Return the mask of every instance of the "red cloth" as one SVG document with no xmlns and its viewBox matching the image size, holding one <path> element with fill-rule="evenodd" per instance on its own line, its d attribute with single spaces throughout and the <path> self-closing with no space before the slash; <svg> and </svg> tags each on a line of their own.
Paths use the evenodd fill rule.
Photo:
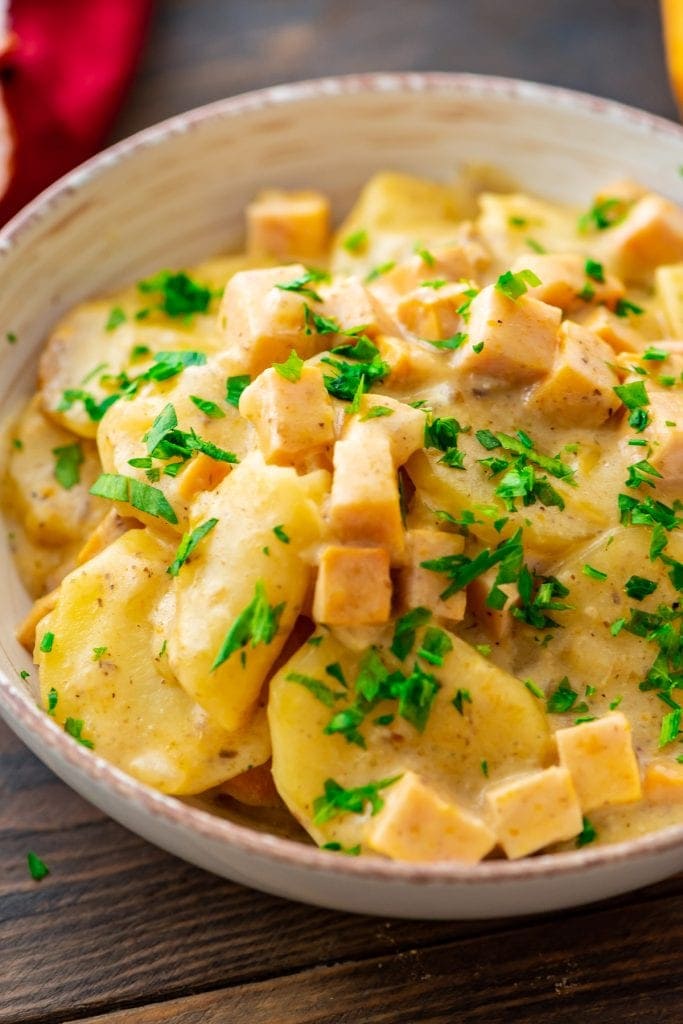
<svg viewBox="0 0 683 1024">
<path fill-rule="evenodd" d="M 50 183 L 98 150 L 105 140 L 133 74 L 144 41 L 153 0 L 11 0 L 9 20 L 11 36 L 9 48 L 0 61 L 4 98 L 14 133 L 14 153 L 11 182 L 0 203 L 1 224 Z"/>
</svg>

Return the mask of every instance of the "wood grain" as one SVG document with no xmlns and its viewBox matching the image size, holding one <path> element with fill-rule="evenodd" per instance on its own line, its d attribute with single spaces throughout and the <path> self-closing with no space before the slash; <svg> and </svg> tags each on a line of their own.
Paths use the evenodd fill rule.
<svg viewBox="0 0 683 1024">
<path fill-rule="evenodd" d="M 470 922 L 409 922 L 342 915 L 278 900 L 213 877 L 160 852 L 112 822 L 68 790 L 0 724 L 0 1024 L 61 1024 L 83 1020 L 115 1024 L 372 1024 L 456 1021 L 460 1024 L 656 1024 L 683 1021 L 677 951 L 683 938 L 683 881 L 675 879 L 600 906 L 526 920 Z M 514 5 L 492 0 L 344 0 L 160 0 L 141 74 L 113 134 L 118 138 L 168 115 L 215 98 L 276 82 L 339 72 L 424 69 L 481 71 L 554 82 L 621 99 L 672 117 L 675 111 L 665 80 L 655 0 L 518 0 Z M 49 864 L 51 875 L 39 884 L 29 879 L 26 851 L 34 850 Z"/>
</svg>

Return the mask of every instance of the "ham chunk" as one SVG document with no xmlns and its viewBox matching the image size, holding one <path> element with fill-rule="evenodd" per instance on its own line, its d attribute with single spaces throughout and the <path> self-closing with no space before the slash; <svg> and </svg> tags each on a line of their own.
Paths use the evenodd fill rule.
<svg viewBox="0 0 683 1024">
<path fill-rule="evenodd" d="M 467 285 L 459 284 L 445 284 L 438 287 L 421 286 L 409 292 L 398 301 L 396 308 L 396 317 L 405 329 L 418 337 L 431 341 L 437 341 L 451 337 L 463 328 L 463 321 L 458 311 L 466 300 Z"/>
<path fill-rule="evenodd" d="M 617 354 L 622 352 L 635 353 L 642 351 L 644 344 L 643 336 L 630 325 L 627 318 L 618 316 L 604 306 L 600 306 L 579 319 L 582 326 L 591 331 L 604 341 Z"/>
<path fill-rule="evenodd" d="M 365 829 L 364 840 L 370 849 L 393 859 L 416 862 L 428 862 L 451 859 L 463 863 L 477 863 L 495 846 L 495 835 L 481 819 L 455 804 L 444 800 L 414 772 L 408 770 L 386 793 L 383 807 L 378 814 L 370 819 Z"/>
<path fill-rule="evenodd" d="M 527 294 L 541 301 L 561 308 L 566 314 L 581 308 L 588 302 L 601 303 L 613 307 L 618 299 L 624 295 L 626 289 L 619 279 L 603 270 L 599 263 L 594 269 L 584 255 L 573 253 L 561 254 L 533 254 L 519 257 L 512 267 L 513 273 L 529 268 L 542 283 L 529 289 Z M 595 280 L 595 276 L 604 277 L 602 281 Z M 588 274 L 587 268 L 593 272 L 594 276 Z"/>
<path fill-rule="evenodd" d="M 393 562 L 402 555 L 404 548 L 404 533 L 401 516 L 397 477 L 389 439 L 381 434 L 364 435 L 359 432 L 352 437 L 338 441 L 334 450 L 334 473 L 328 511 L 329 525 L 332 535 L 342 541 L 353 544 L 384 547 L 389 551 Z"/>
<path fill-rule="evenodd" d="M 382 331 L 392 333 L 395 329 L 395 324 L 382 303 L 362 282 L 357 276 L 339 279 L 328 286 L 322 286 L 319 291 L 323 299 L 322 314 L 337 321 L 343 330 L 363 327 L 363 333 L 373 338 Z M 352 338 L 341 338 L 333 343 L 353 342 Z"/>
<path fill-rule="evenodd" d="M 621 223 L 606 232 L 603 242 L 604 251 L 617 273 L 628 282 L 648 283 L 657 265 L 675 263 L 683 260 L 683 209 L 663 197 L 649 194 L 638 200 Z"/>
<path fill-rule="evenodd" d="M 464 538 L 459 535 L 431 529 L 410 529 L 406 535 L 406 566 L 401 569 L 399 579 L 400 594 L 402 606 L 406 609 L 422 606 L 430 608 L 435 618 L 455 622 L 461 621 L 465 612 L 465 591 L 460 591 L 443 600 L 439 595 L 446 589 L 447 581 L 444 575 L 422 567 L 422 562 L 462 553 L 464 549 Z"/>
<path fill-rule="evenodd" d="M 323 382 L 323 376 L 319 367 L 303 366 L 299 381 L 289 381 L 272 368 L 266 370 L 244 390 L 240 400 L 239 412 L 254 424 L 262 453 L 266 462 L 287 466 L 297 465 L 330 449 L 334 441 L 333 406 Z"/>
<path fill-rule="evenodd" d="M 647 766 L 644 776 L 643 784 L 644 796 L 649 802 L 659 804 L 683 803 L 683 765 L 667 762 L 655 762 Z"/>
<path fill-rule="evenodd" d="M 347 547 L 339 545 L 328 545 L 322 552 L 313 603 L 313 617 L 315 621 L 332 626 L 350 627 L 382 624 L 389 620 L 391 606 L 391 586 L 389 557 L 386 549 L 375 547 Z"/>
<path fill-rule="evenodd" d="M 660 388 L 648 383 L 646 387 L 650 402 L 647 411 L 649 415 L 649 424 L 642 433 L 642 437 L 648 440 L 653 448 L 648 460 L 662 475 L 664 485 L 679 488 L 683 487 L 683 411 L 680 391 L 672 389 Z"/>
<path fill-rule="evenodd" d="M 603 341 L 588 330 L 570 321 L 565 321 L 561 326 L 558 336 L 559 342 L 553 365 L 549 373 L 529 395 L 527 402 L 530 406 L 539 410 L 551 421 L 563 426 L 581 425 L 597 427 L 619 408 L 620 402 L 612 388 L 619 383 L 619 379 L 607 364 L 613 357 L 613 350 Z"/>
<path fill-rule="evenodd" d="M 247 253 L 257 257 L 272 257 L 282 262 L 291 260 L 314 261 L 324 256 L 330 241 L 330 204 L 325 196 L 315 191 L 288 192 L 270 189 L 261 193 L 247 208 Z"/>
<path fill-rule="evenodd" d="M 342 438 L 356 438 L 360 444 L 363 437 L 385 436 L 389 441 L 393 460 L 396 467 L 404 464 L 414 452 L 423 447 L 426 417 L 424 412 L 395 399 L 380 395 L 368 394 L 363 397 L 359 413 L 346 418 L 342 433 Z"/>
<path fill-rule="evenodd" d="M 569 771 L 561 767 L 551 767 L 545 770 L 522 776 L 500 784 L 489 790 L 486 795 L 486 801 L 499 842 L 508 857 L 512 859 L 523 857 L 553 843 L 567 840 L 579 834 L 582 829 L 582 818 L 581 807 Z"/>
<path fill-rule="evenodd" d="M 560 764 L 570 772 L 583 812 L 587 812 L 603 806 L 627 803 L 639 800 L 642 794 L 638 764 L 632 744 L 630 723 L 621 712 L 613 712 L 601 718 L 560 730 L 555 733 L 559 754 Z"/>
<path fill-rule="evenodd" d="M 227 284 L 218 315 L 218 330 L 224 333 L 226 353 L 235 358 L 246 373 L 254 376 L 275 362 L 284 362 L 293 349 L 303 358 L 308 358 L 324 347 L 324 340 L 312 332 L 307 335 L 304 317 L 304 301 L 302 295 L 294 291 L 282 290 L 276 286 L 291 283 L 306 273 L 305 267 L 299 264 L 268 269 L 243 271 L 234 275 Z"/>
<path fill-rule="evenodd" d="M 545 375 L 551 369 L 557 344 L 557 335 L 561 319 L 561 310 L 524 294 L 514 301 L 492 285 L 485 288 L 472 300 L 468 328 L 469 342 L 454 353 L 453 364 L 460 373 L 496 378 L 505 384 L 517 385 L 531 382 Z"/>
</svg>

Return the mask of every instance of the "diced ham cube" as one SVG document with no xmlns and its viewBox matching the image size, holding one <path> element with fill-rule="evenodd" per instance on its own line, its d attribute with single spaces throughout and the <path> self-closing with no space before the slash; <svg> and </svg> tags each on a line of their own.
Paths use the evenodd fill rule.
<svg viewBox="0 0 683 1024">
<path fill-rule="evenodd" d="M 284 362 L 294 349 L 303 359 L 308 358 L 325 347 L 325 340 L 314 333 L 307 334 L 305 330 L 304 307 L 305 296 L 295 291 L 282 290 L 276 286 L 292 283 L 306 273 L 305 267 L 299 264 L 288 266 L 239 272 L 232 277 L 226 286 L 218 316 L 218 328 L 224 334 L 226 354 L 234 357 L 245 373 L 254 376 L 275 362 Z"/>
<path fill-rule="evenodd" d="M 587 812 L 600 807 L 637 801 L 641 798 L 642 793 L 639 769 L 632 743 L 630 722 L 621 712 L 612 712 L 601 718 L 563 729 L 558 730 L 555 735 L 558 748 L 560 764 L 570 772 L 583 812 Z"/>
<path fill-rule="evenodd" d="M 338 441 L 334 450 L 334 472 L 328 514 L 330 531 L 337 540 L 353 544 L 384 547 L 390 552 L 392 563 L 401 558 L 404 548 L 404 533 L 401 516 L 397 477 L 389 439 L 379 434 L 356 436 Z"/>
<path fill-rule="evenodd" d="M 293 466 L 329 450 L 334 442 L 333 415 L 332 402 L 325 388 L 320 367 L 303 366 L 299 381 L 290 381 L 272 368 L 266 370 L 241 393 L 239 412 L 253 423 L 265 461 L 284 466 Z"/>
<path fill-rule="evenodd" d="M 499 842 L 508 857 L 512 859 L 523 857 L 551 844 L 567 840 L 579 834 L 582 829 L 582 817 L 581 808 L 570 773 L 563 767 L 551 767 L 542 771 L 515 778 L 494 787 L 486 793 L 486 801 Z"/>
<path fill-rule="evenodd" d="M 395 399 L 383 395 L 368 394 L 363 397 L 359 413 L 345 418 L 342 433 L 342 438 L 356 438 L 362 444 L 362 438 L 380 435 L 388 438 L 395 466 L 403 465 L 413 453 L 423 447 L 426 417 L 424 412 Z"/>
<path fill-rule="evenodd" d="M 483 820 L 456 804 L 444 800 L 414 772 L 408 770 L 385 794 L 383 807 L 376 816 L 370 818 L 364 833 L 364 841 L 370 849 L 393 859 L 416 862 L 430 862 L 442 860 L 451 860 L 469 864 L 479 862 L 495 846 L 495 836 Z"/>
<path fill-rule="evenodd" d="M 557 335 L 562 313 L 560 309 L 525 295 L 514 301 L 493 285 L 485 288 L 472 300 L 468 327 L 469 341 L 453 354 L 453 365 L 461 374 L 495 377 L 504 384 L 522 384 L 534 381 L 543 376 L 551 369 L 557 343 Z"/>
<path fill-rule="evenodd" d="M 558 336 L 558 347 L 552 367 L 548 374 L 527 397 L 527 405 L 539 410 L 551 421 L 563 426 L 599 426 L 619 408 L 620 402 L 612 388 L 619 383 L 619 378 L 607 364 L 613 359 L 613 350 L 603 341 L 590 331 L 570 321 L 565 321 L 561 326 Z"/>
<path fill-rule="evenodd" d="M 675 263 L 683 260 L 683 209 L 672 202 L 660 196 L 649 194 L 638 200 L 629 211 L 622 222 L 606 231 L 602 240 L 604 252 L 618 274 L 628 282 L 648 283 L 654 271 L 659 265 Z"/>
<path fill-rule="evenodd" d="M 385 549 L 377 547 L 366 548 L 337 545 L 329 545 L 322 550 L 313 603 L 313 618 L 317 622 L 329 625 L 350 627 L 385 623 L 389 619 L 391 607 L 391 587 L 389 555 Z"/>
<path fill-rule="evenodd" d="M 406 535 L 406 566 L 400 570 L 399 579 L 400 596 L 402 607 L 408 609 L 420 606 L 430 608 L 435 618 L 455 622 L 461 621 L 465 612 L 466 597 L 464 591 L 459 591 L 444 600 L 439 595 L 447 588 L 448 580 L 443 574 L 424 568 L 422 562 L 462 553 L 464 549 L 464 538 L 459 535 L 431 529 L 410 529 Z"/>
<path fill-rule="evenodd" d="M 583 308 L 587 302 L 600 303 L 613 307 L 618 299 L 625 295 L 625 287 L 619 279 L 603 270 L 604 281 L 598 281 L 588 275 L 586 269 L 588 262 L 584 255 L 573 253 L 565 254 L 532 254 L 518 257 L 512 267 L 513 273 L 528 268 L 538 277 L 541 284 L 528 288 L 528 295 L 548 304 L 559 307 L 566 313 Z"/>
<path fill-rule="evenodd" d="M 325 196 L 315 191 L 288 192 L 270 189 L 261 193 L 247 208 L 247 253 L 258 257 L 269 256 L 283 262 L 290 260 L 314 261 L 324 255 L 330 243 L 330 204 Z"/>
</svg>

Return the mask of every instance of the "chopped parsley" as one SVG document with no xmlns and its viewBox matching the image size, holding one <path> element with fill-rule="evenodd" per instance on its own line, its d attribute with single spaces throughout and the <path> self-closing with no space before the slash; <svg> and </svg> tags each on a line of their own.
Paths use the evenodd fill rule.
<svg viewBox="0 0 683 1024">
<path fill-rule="evenodd" d="M 94 749 L 94 743 L 90 740 L 82 736 L 84 725 L 84 720 L 67 717 L 64 726 L 64 731 L 83 746 L 89 749 Z"/>
<path fill-rule="evenodd" d="M 588 577 L 602 582 L 608 578 L 608 574 L 595 568 L 587 563 L 582 566 L 582 573 Z"/>
<path fill-rule="evenodd" d="M 18 339 L 16 333 L 12 331 L 7 331 L 5 335 L 6 340 L 8 344 L 15 344 Z"/>
<path fill-rule="evenodd" d="M 417 652 L 417 657 L 421 658 L 429 663 L 438 667 L 442 667 L 444 658 L 453 648 L 452 642 L 448 634 L 444 631 L 435 627 L 428 627 L 425 632 L 423 638 L 422 643 Z"/>
<path fill-rule="evenodd" d="M 315 697 L 328 707 L 330 708 L 334 707 L 336 701 L 346 696 L 345 692 L 335 692 L 323 682 L 310 676 L 296 672 L 291 672 L 285 677 L 287 681 L 295 682 L 303 686 Z"/>
<path fill-rule="evenodd" d="M 184 534 L 176 553 L 174 560 L 167 570 L 168 574 L 174 577 L 178 575 L 181 568 L 188 560 L 198 545 L 217 524 L 219 519 L 211 518 L 195 528 L 192 532 Z"/>
<path fill-rule="evenodd" d="M 431 617 L 431 613 L 426 607 L 416 607 L 396 620 L 393 638 L 390 649 L 393 654 L 402 661 L 412 652 L 415 643 L 417 629 L 425 625 Z"/>
<path fill-rule="evenodd" d="M 458 688 L 454 697 L 451 702 L 460 715 L 464 717 L 464 703 L 472 703 L 471 695 L 469 690 L 462 688 Z"/>
<path fill-rule="evenodd" d="M 517 272 L 506 271 L 499 277 L 494 287 L 511 300 L 516 300 L 526 293 L 529 287 L 534 287 L 538 286 L 542 283 L 536 274 L 529 269 L 523 269 Z"/>
<path fill-rule="evenodd" d="M 278 540 L 285 544 L 290 544 L 290 538 L 285 531 L 284 526 L 281 524 L 274 526 L 272 531 Z"/>
<path fill-rule="evenodd" d="M 624 318 L 631 314 L 636 315 L 640 315 L 644 312 L 643 308 L 629 300 L 620 297 L 615 304 L 615 314 L 619 317 Z"/>
<path fill-rule="evenodd" d="M 596 203 L 578 219 L 578 230 L 583 233 L 593 230 L 601 231 L 614 226 L 623 220 L 627 211 L 627 206 L 624 201 L 616 197 L 610 197 Z"/>
<path fill-rule="evenodd" d="M 51 653 L 54 645 L 55 635 L 53 632 L 46 632 L 43 636 L 39 648 L 39 650 L 44 653 Z"/>
<path fill-rule="evenodd" d="M 520 528 L 513 536 L 500 542 L 495 549 L 484 549 L 472 558 L 464 554 L 449 555 L 419 563 L 424 568 L 444 574 L 451 581 L 440 597 L 445 600 L 453 594 L 465 588 L 475 579 L 496 565 L 500 566 L 494 585 L 494 593 L 498 591 L 500 584 L 513 582 L 519 574 L 523 562 L 522 532 Z"/>
<path fill-rule="evenodd" d="M 680 731 L 681 712 L 681 708 L 678 707 L 663 716 L 658 744 L 659 748 L 661 748 L 676 740 Z"/>
<path fill-rule="evenodd" d="M 224 418 L 226 414 L 215 402 L 195 395 L 190 395 L 190 399 L 197 408 L 208 417 L 214 419 Z"/>
<path fill-rule="evenodd" d="M 368 234 L 366 230 L 361 228 L 349 234 L 342 242 L 343 248 L 348 252 L 354 255 L 359 255 L 367 248 L 368 240 Z"/>
<path fill-rule="evenodd" d="M 108 650 L 108 646 L 101 646 L 93 648 L 93 660 L 98 662 L 107 654 Z"/>
<path fill-rule="evenodd" d="M 251 381 L 250 375 L 244 374 L 227 378 L 226 385 L 226 402 L 231 405 L 237 408 L 242 394 Z"/>
<path fill-rule="evenodd" d="M 334 841 L 323 844 L 320 849 L 333 852 L 338 852 L 350 856 L 358 856 L 361 852 L 361 845 L 359 844 L 352 847 L 344 847 L 341 843 Z"/>
<path fill-rule="evenodd" d="M 49 715 L 54 715 L 54 713 L 58 703 L 58 694 L 57 690 L 53 687 L 51 687 L 48 694 L 47 710 Z"/>
<path fill-rule="evenodd" d="M 347 813 L 361 814 L 365 811 L 366 805 L 370 805 L 372 816 L 376 815 L 384 805 L 384 800 L 379 796 L 380 791 L 389 787 L 399 780 L 403 776 L 397 775 L 392 777 L 374 782 L 370 782 L 363 786 L 350 789 L 346 789 L 333 779 L 329 778 L 325 781 L 323 795 L 316 797 L 313 803 L 314 817 L 312 822 L 316 825 L 321 825 L 334 818 Z"/>
<path fill-rule="evenodd" d="M 334 397 L 343 401 L 359 403 L 361 395 L 368 391 L 373 384 L 383 382 L 390 372 L 390 366 L 377 355 L 369 361 L 361 361 L 345 362 L 326 356 L 322 358 L 322 362 L 332 367 L 336 372 L 336 376 L 324 375 L 323 380 L 328 393 Z"/>
<path fill-rule="evenodd" d="M 582 820 L 582 830 L 578 836 L 577 836 L 575 844 L 578 849 L 595 841 L 597 837 L 597 831 L 588 818 L 584 816 Z"/>
<path fill-rule="evenodd" d="M 294 292 L 305 296 L 313 301 L 322 302 L 321 295 L 310 286 L 329 280 L 329 275 L 325 272 L 308 268 L 303 274 L 289 282 L 275 285 L 277 289 L 289 292 Z"/>
<path fill-rule="evenodd" d="M 281 377 L 290 382 L 295 383 L 301 379 L 301 375 L 304 362 L 293 349 L 286 361 L 282 363 L 274 363 L 273 368 Z"/>
<path fill-rule="evenodd" d="M 637 575 L 632 575 L 627 581 L 624 587 L 626 594 L 634 600 L 641 601 L 646 597 L 654 593 L 658 585 L 656 581 Z"/>
<path fill-rule="evenodd" d="M 69 490 L 80 482 L 80 468 L 84 461 L 84 455 L 80 443 L 76 443 L 52 449 L 52 453 L 55 457 L 55 465 L 54 474 L 57 481 L 64 489 Z"/>
<path fill-rule="evenodd" d="M 127 317 L 124 311 L 119 305 L 111 309 L 104 329 L 108 332 L 112 332 L 119 326 L 126 321 Z"/>
<path fill-rule="evenodd" d="M 534 697 L 541 700 L 545 700 L 545 696 L 543 690 L 534 682 L 530 679 L 524 680 L 524 685 Z"/>
<path fill-rule="evenodd" d="M 40 881 L 50 874 L 49 869 L 42 859 L 32 851 L 27 852 L 27 862 L 29 874 L 34 881 Z"/>
<path fill-rule="evenodd" d="M 177 515 L 161 490 L 134 478 L 119 474 L 102 474 L 90 489 L 90 494 L 110 500 L 128 503 L 134 508 L 151 516 L 163 519 L 172 524 L 178 524 Z"/>
<path fill-rule="evenodd" d="M 599 283 L 604 283 L 605 281 L 604 269 L 602 264 L 592 259 L 588 258 L 585 263 L 585 270 L 586 276 Z"/>
<path fill-rule="evenodd" d="M 211 289 L 194 281 L 186 273 L 164 270 L 149 278 L 138 283 L 138 289 L 141 293 L 158 296 L 158 303 L 156 307 L 171 317 L 191 317 L 194 313 L 206 313 L 212 298 Z"/>
<path fill-rule="evenodd" d="M 554 714 L 560 714 L 565 713 L 573 709 L 579 695 L 572 688 L 566 675 L 559 683 L 555 691 L 551 693 L 546 702 L 548 712 Z"/>
<path fill-rule="evenodd" d="M 269 645 L 277 634 L 281 615 L 285 607 L 285 602 L 273 607 L 268 602 L 264 581 L 258 580 L 255 585 L 254 597 L 238 616 L 228 631 L 211 667 L 211 672 L 215 671 L 235 652 L 246 647 L 250 642 L 253 649 L 260 644 Z"/>
<path fill-rule="evenodd" d="M 396 265 L 396 261 L 388 261 L 375 267 L 368 273 L 365 279 L 365 283 L 371 283 L 392 270 Z"/>
<path fill-rule="evenodd" d="M 460 349 L 468 340 L 468 334 L 463 332 L 457 332 L 456 334 L 448 338 L 440 340 L 424 339 L 431 345 L 439 350 L 452 351 Z"/>
<path fill-rule="evenodd" d="M 379 405 L 373 406 L 361 417 L 361 423 L 375 418 L 380 418 L 393 415 L 394 410 L 386 406 Z"/>
</svg>

